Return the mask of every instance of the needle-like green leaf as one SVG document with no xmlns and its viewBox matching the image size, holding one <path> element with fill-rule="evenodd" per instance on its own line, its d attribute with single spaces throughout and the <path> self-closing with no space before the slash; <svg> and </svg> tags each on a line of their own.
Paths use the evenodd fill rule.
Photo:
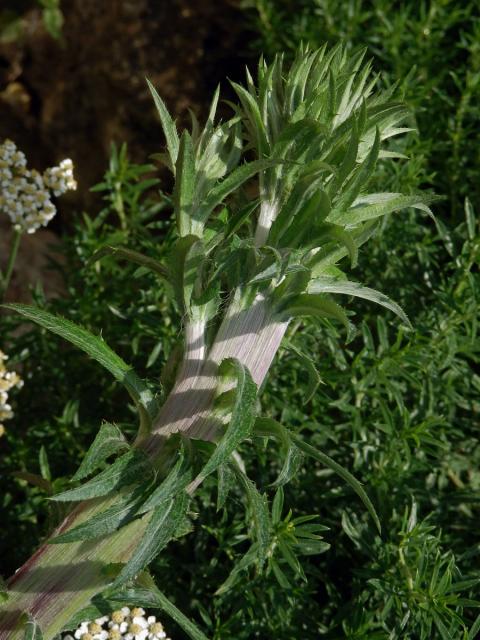
<svg viewBox="0 0 480 640">
<path fill-rule="evenodd" d="M 93 254 L 88 263 L 93 263 L 100 260 L 105 256 L 109 255 L 130 261 L 146 268 L 168 281 L 170 278 L 170 274 L 167 268 L 158 261 L 148 256 L 146 256 L 136 251 L 122 247 L 117 247 L 106 245 L 101 248 Z"/>
</svg>

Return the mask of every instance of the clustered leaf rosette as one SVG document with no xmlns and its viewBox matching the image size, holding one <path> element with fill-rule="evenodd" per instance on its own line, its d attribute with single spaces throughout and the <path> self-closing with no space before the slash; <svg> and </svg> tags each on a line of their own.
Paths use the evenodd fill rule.
<svg viewBox="0 0 480 640">
<path fill-rule="evenodd" d="M 23 381 L 17 373 L 12 371 L 8 371 L 5 365 L 5 362 L 8 358 L 8 356 L 0 350 L 0 437 L 4 434 L 5 430 L 3 423 L 3 421 L 13 418 L 13 413 L 12 408 L 8 401 L 9 399 L 9 391 L 15 387 L 20 388 L 24 385 Z"/>
<path fill-rule="evenodd" d="M 73 176 L 73 162 L 69 159 L 63 160 L 59 166 L 49 168 L 42 174 L 35 170 L 28 170 L 25 154 L 17 148 L 14 142 L 7 139 L 0 146 L 0 207 L 9 217 L 16 231 L 23 233 L 33 234 L 42 226 L 46 226 L 56 214 L 56 208 L 51 199 L 53 195 L 58 197 L 70 190 L 75 190 L 77 186 Z"/>
<path fill-rule="evenodd" d="M 128 607 L 122 607 L 121 609 L 114 611 L 110 614 L 97 618 L 92 621 L 87 620 L 80 623 L 72 635 L 68 634 L 63 635 L 63 640 L 171 640 L 167 636 L 163 626 L 154 615 L 150 615 L 146 616 L 145 610 L 139 606 L 131 609 Z"/>
<path fill-rule="evenodd" d="M 214 316 L 222 299 L 237 289 L 264 297 L 270 300 L 279 318 L 311 315 L 339 319 L 350 331 L 351 325 L 343 308 L 331 297 L 339 294 L 373 301 L 395 312 L 408 326 L 409 322 L 400 307 L 384 295 L 349 279 L 339 263 L 347 256 L 353 269 L 357 264 L 359 248 L 374 234 L 382 217 L 407 208 L 416 208 L 432 215 L 428 205 L 437 198 L 431 195 L 371 192 L 369 185 L 378 161 L 406 158 L 388 146 L 389 140 L 412 129 L 404 125 L 410 114 L 405 106 L 395 95 L 395 87 L 381 91 L 363 50 L 353 54 L 341 46 L 312 51 L 302 46 L 288 69 L 281 54 L 270 65 L 260 60 L 256 83 L 248 71 L 246 87 L 233 83 L 239 102 L 230 103 L 236 114 L 226 125 L 212 124 L 218 100 L 217 92 L 205 129 L 200 134 L 198 124 L 180 136 L 163 102 L 152 88 L 167 142 L 167 153 L 160 156 L 175 175 L 174 206 L 180 238 L 173 252 L 171 277 L 180 307 L 191 318 L 196 316 L 192 309 L 209 308 L 208 318 Z M 212 165 L 222 170 L 208 173 Z"/>
</svg>

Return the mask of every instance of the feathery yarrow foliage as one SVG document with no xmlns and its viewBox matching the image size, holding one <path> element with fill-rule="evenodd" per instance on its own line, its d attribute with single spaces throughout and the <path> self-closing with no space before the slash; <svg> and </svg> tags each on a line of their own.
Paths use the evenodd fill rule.
<svg viewBox="0 0 480 640">
<path fill-rule="evenodd" d="M 46 169 L 42 175 L 37 170 L 28 170 L 25 154 L 17 148 L 14 142 L 7 139 L 0 146 L 0 207 L 8 216 L 16 231 L 31 234 L 35 233 L 41 226 L 46 226 L 56 214 L 56 208 L 51 199 L 53 195 L 58 197 L 70 190 L 75 190 L 77 186 L 73 176 L 73 162 L 69 159 L 63 160 L 60 165 Z"/>
</svg>

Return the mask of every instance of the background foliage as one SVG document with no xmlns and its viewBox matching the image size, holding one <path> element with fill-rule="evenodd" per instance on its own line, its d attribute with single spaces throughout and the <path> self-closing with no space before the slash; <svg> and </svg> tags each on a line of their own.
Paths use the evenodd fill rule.
<svg viewBox="0 0 480 640">
<path fill-rule="evenodd" d="M 477 341 L 480 238 L 474 210 L 478 202 L 478 161 L 479 23 L 475 2 L 434 1 L 401 5 L 392 1 L 256 0 L 245 7 L 245 17 L 255 32 L 250 47 L 269 56 L 281 49 L 292 50 L 301 39 L 314 45 L 342 40 L 351 46 L 367 45 L 386 85 L 399 78 L 419 133 L 409 134 L 402 151 L 413 158 L 374 176 L 383 190 L 410 192 L 423 185 L 446 197 L 434 207 L 438 223 L 411 211 L 390 217 L 361 260 L 354 276 L 398 301 L 410 316 L 414 330 L 399 329 L 397 320 L 377 308 L 356 302 L 358 333 L 350 343 L 335 324 L 311 321 L 293 324 L 261 397 L 262 411 L 298 432 L 350 470 L 364 483 L 380 513 L 384 532 L 380 537 L 353 492 L 329 471 L 308 460 L 275 500 L 277 545 L 263 575 L 241 570 L 225 585 L 232 567 L 247 551 L 252 528 L 241 504 L 243 493 L 233 488 L 235 499 L 217 513 L 212 481 L 207 481 L 195 499 L 203 520 L 193 534 L 169 546 L 152 570 L 159 585 L 183 611 L 201 623 L 208 635 L 222 640 L 279 637 L 374 639 L 474 638 L 478 588 L 479 444 L 479 346 Z M 14 421 L 10 422 L 2 445 L 2 572 L 11 574 L 32 551 L 60 514 L 49 510 L 44 496 L 65 486 L 104 418 L 116 422 L 128 433 L 133 417 L 127 395 L 97 366 L 67 344 L 37 328 L 21 327 L 18 318 L 1 316 L 2 342 L 13 363 L 20 365 L 26 385 L 16 396 Z M 156 382 L 180 335 L 180 318 L 172 316 L 161 289 L 151 273 L 111 258 L 89 265 L 89 257 L 103 244 L 121 244 L 159 258 L 169 245 L 165 232 L 171 204 L 145 177 L 152 167 L 129 164 L 125 149 L 115 149 L 94 210 L 79 217 L 63 239 L 56 265 L 65 276 L 65 295 L 48 302 L 38 287 L 34 293 L 35 302 L 103 333 L 104 338 L 142 374 Z M 259 444 L 242 450 L 250 475 L 272 499 L 276 491 L 270 487 L 280 469 L 276 454 Z M 296 557 L 293 519 L 314 513 L 325 527 L 323 555 Z M 308 402 L 309 370 L 303 354 L 312 356 L 323 382 Z M 29 483 L 15 471 L 37 474 Z"/>
</svg>

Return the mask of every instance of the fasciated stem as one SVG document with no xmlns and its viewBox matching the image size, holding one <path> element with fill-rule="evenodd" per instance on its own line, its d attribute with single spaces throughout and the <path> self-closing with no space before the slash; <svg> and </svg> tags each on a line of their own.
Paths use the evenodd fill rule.
<svg viewBox="0 0 480 640">
<path fill-rule="evenodd" d="M 212 407 L 218 380 L 216 375 L 219 364 L 226 358 L 236 358 L 248 367 L 257 385 L 262 384 L 287 327 L 287 323 L 275 321 L 268 300 L 259 295 L 249 304 L 238 294 L 228 309 L 211 348 L 207 351 L 200 326 L 188 326 L 185 358 L 176 383 L 155 421 L 153 434 L 141 444 L 154 462 L 161 456 L 168 435 L 180 431 L 194 438 L 212 439 L 218 431 L 213 416 Z M 9 599 L 0 617 L 0 640 L 20 640 L 23 636 L 25 614 L 36 620 L 42 631 L 44 640 L 50 640 L 62 630 L 74 613 L 88 605 L 92 597 L 107 587 L 112 578 L 106 572 L 108 565 L 126 562 L 141 539 L 150 517 L 147 513 L 143 518 L 133 521 L 115 533 L 102 538 L 83 542 L 50 545 L 46 542 L 9 581 Z M 110 506 L 119 498 L 115 496 L 81 503 L 67 517 L 54 534 L 63 533 Z"/>
</svg>

